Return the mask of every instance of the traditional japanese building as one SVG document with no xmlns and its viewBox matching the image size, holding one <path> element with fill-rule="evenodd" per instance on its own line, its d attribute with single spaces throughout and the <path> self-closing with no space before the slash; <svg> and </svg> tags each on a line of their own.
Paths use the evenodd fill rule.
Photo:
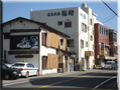
<svg viewBox="0 0 120 90">
<path fill-rule="evenodd" d="M 70 54 L 67 50 L 67 39 L 69 36 L 59 31 L 54 29 L 49 26 L 42 23 L 38 22 L 28 19 L 20 17 L 18 17 L 3 24 L 3 62 L 13 63 L 18 62 L 27 62 L 31 63 L 35 66 L 39 68 L 40 72 L 40 74 L 44 75 L 44 74 L 61 72 L 70 71 L 74 70 L 73 69 L 72 66 L 73 68 L 74 59 L 71 58 L 71 52 Z M 61 51 L 61 55 L 60 53 Z"/>
</svg>

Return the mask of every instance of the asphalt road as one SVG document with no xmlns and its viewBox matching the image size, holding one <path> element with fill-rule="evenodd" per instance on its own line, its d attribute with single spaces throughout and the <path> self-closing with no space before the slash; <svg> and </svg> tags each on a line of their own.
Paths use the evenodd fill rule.
<svg viewBox="0 0 120 90">
<path fill-rule="evenodd" d="M 17 80 L 13 81 L 12 83 L 8 81 L 6 82 L 8 83 L 3 83 L 3 88 L 84 88 L 101 89 L 117 89 L 117 80 L 116 78 L 117 72 L 112 70 L 92 70 L 94 71 L 80 72 L 74 72 L 66 74 L 58 74 L 57 76 L 57 74 L 39 77 L 34 78 L 30 77 L 26 79 L 24 78 Z"/>
</svg>

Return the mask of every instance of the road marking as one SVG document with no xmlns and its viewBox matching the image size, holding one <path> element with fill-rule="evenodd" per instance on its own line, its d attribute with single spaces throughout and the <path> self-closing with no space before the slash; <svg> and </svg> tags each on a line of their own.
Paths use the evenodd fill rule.
<svg viewBox="0 0 120 90">
<path fill-rule="evenodd" d="M 88 75 L 83 75 L 85 76 L 79 76 L 82 77 L 88 77 Z"/>
<path fill-rule="evenodd" d="M 57 82 L 51 84 L 39 86 L 38 88 L 43 88 L 51 86 L 58 84 L 59 84 L 70 81 L 77 79 L 78 78 L 72 78 L 70 79 L 69 79 Z"/>
<path fill-rule="evenodd" d="M 20 81 L 21 82 L 17 82 L 5 84 L 2 86 L 6 86 L 10 85 L 23 83 L 28 82 L 27 80 L 22 82 Z"/>
<path fill-rule="evenodd" d="M 96 89 L 102 85 L 106 83 L 114 78 L 116 78 L 116 76 L 114 76 L 102 82 L 93 88 L 94 89 Z"/>
<path fill-rule="evenodd" d="M 50 84 L 40 86 L 37 88 L 43 88 L 55 85 L 63 83 L 77 79 L 79 78 L 77 77 L 78 78 L 73 78 L 61 81 Z M 88 77 L 86 76 L 82 76 L 82 75 L 79 77 Z"/>
</svg>

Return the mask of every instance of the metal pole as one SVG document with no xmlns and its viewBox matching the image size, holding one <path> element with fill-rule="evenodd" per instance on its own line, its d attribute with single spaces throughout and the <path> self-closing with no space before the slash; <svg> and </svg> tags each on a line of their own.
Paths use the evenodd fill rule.
<svg viewBox="0 0 120 90">
<path fill-rule="evenodd" d="M 120 29 L 119 25 L 120 21 L 120 17 L 118 17 L 118 31 L 117 36 L 117 40 L 118 52 L 118 62 L 117 60 L 118 64 L 118 71 L 117 74 L 118 72 L 117 77 L 117 81 L 118 85 L 117 83 L 119 90 L 120 90 Z M 120 1 L 118 0 L 118 13 L 119 15 L 118 16 L 120 15 Z"/>
</svg>

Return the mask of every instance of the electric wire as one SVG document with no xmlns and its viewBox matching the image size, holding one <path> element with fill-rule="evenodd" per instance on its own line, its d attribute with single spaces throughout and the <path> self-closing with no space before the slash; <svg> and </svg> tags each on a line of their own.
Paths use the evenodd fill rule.
<svg viewBox="0 0 120 90">
<path fill-rule="evenodd" d="M 102 0 L 101 0 L 103 4 L 109 8 L 117 17 L 119 15 L 106 3 Z"/>
</svg>

